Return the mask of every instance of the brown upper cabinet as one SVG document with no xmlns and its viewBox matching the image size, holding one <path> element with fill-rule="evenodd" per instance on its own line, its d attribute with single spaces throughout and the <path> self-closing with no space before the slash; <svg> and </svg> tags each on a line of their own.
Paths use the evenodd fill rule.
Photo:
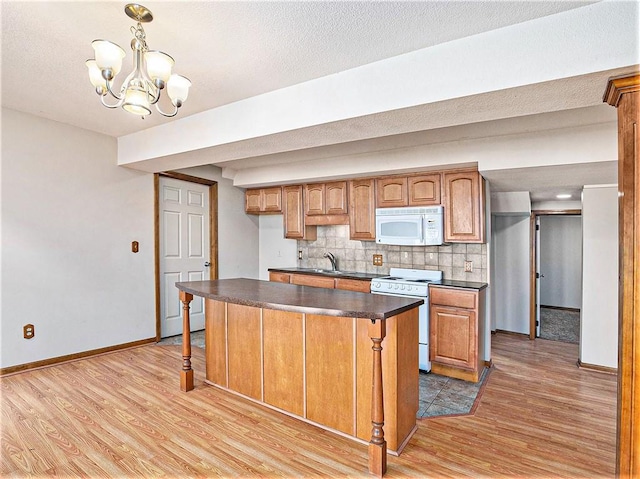
<svg viewBox="0 0 640 479">
<path fill-rule="evenodd" d="M 305 216 L 323 216 L 344 215 L 344 221 L 337 220 L 333 223 L 322 222 L 317 224 L 348 224 L 348 219 L 346 216 L 348 212 L 348 193 L 346 180 L 337 182 L 312 184 L 305 185 Z"/>
<path fill-rule="evenodd" d="M 303 189 L 302 185 L 295 185 L 293 186 L 286 186 L 282 188 L 284 200 L 283 202 L 284 228 L 285 238 L 311 240 L 317 239 L 317 230 L 315 226 L 309 226 L 305 225 L 303 194 Z"/>
<path fill-rule="evenodd" d="M 350 239 L 355 240 L 375 240 L 375 179 L 349 180 L 349 215 Z"/>
<path fill-rule="evenodd" d="M 409 195 L 408 202 L 408 206 L 424 206 L 441 205 L 441 176 L 440 172 L 435 174 L 412 176 L 408 177 L 408 191 Z"/>
<path fill-rule="evenodd" d="M 437 173 L 432 174 L 403 177 L 380 178 L 376 180 L 377 198 L 376 206 L 381 208 L 388 207 L 423 206 L 441 205 L 441 175 Z"/>
<path fill-rule="evenodd" d="M 245 197 L 245 213 L 258 214 L 282 213 L 282 187 L 271 187 L 273 188 L 250 189 L 246 190 Z"/>
<path fill-rule="evenodd" d="M 443 173 L 444 187 L 444 242 L 483 243 L 485 234 L 484 219 L 484 182 L 478 171 L 464 171 L 464 172 Z"/>
</svg>

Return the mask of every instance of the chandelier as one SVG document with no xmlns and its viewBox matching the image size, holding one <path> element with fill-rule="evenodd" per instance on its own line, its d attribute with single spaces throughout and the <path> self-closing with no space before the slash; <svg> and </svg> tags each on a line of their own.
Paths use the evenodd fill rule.
<svg viewBox="0 0 640 479">
<path fill-rule="evenodd" d="M 95 59 L 86 61 L 91 82 L 101 99 L 102 104 L 108 108 L 122 107 L 126 111 L 142 117 L 152 114 L 151 105 L 155 105 L 156 110 L 165 117 L 174 117 L 187 97 L 191 82 L 185 77 L 171 73 L 174 63 L 173 58 L 165 53 L 148 49 L 145 32 L 141 24 L 153 21 L 152 13 L 144 6 L 137 4 L 127 4 L 124 12 L 138 23 L 136 27 L 132 26 L 130 30 L 134 37 L 131 42 L 131 48 L 133 52 L 133 70 L 124 80 L 118 94 L 114 90 L 113 80 L 120 71 L 125 52 L 119 45 L 106 40 L 93 40 L 92 45 L 95 52 Z M 173 108 L 173 112 L 164 112 L 159 105 L 161 93 L 165 86 Z M 108 94 L 117 101 L 112 104 L 105 102 Z"/>
</svg>

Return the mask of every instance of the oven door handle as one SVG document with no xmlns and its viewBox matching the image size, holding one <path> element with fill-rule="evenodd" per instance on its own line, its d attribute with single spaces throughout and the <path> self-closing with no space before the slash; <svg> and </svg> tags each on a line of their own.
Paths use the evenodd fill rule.
<svg viewBox="0 0 640 479">
<path fill-rule="evenodd" d="M 371 294 L 385 295 L 389 296 L 410 298 L 421 299 L 425 300 L 425 304 L 426 304 L 428 299 L 428 295 L 426 296 L 413 295 L 401 294 L 383 292 L 375 291 L 371 291 Z"/>
</svg>

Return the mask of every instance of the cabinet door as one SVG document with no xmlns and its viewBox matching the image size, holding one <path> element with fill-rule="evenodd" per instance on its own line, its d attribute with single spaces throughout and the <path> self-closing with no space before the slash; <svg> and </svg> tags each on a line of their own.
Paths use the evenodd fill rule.
<svg viewBox="0 0 640 479">
<path fill-rule="evenodd" d="M 273 213 L 282 211 L 282 204 L 281 200 L 282 196 L 282 191 L 280 187 L 276 187 L 272 188 L 266 188 L 262 190 L 262 211 L 267 212 Z"/>
<path fill-rule="evenodd" d="M 285 238 L 299 239 L 316 240 L 316 227 L 305 228 L 304 222 L 303 205 L 303 190 L 301 185 L 283 187 L 284 205 L 284 222 Z"/>
<path fill-rule="evenodd" d="M 305 186 L 305 215 L 321 215 L 325 214 L 324 190 L 325 192 L 324 184 L 310 184 Z"/>
<path fill-rule="evenodd" d="M 347 214 L 348 210 L 348 202 L 347 183 L 345 180 L 340 182 L 325 183 L 325 213 L 328 215 L 334 215 Z"/>
<path fill-rule="evenodd" d="M 292 274 L 291 277 L 291 284 L 326 288 L 333 289 L 334 287 L 334 278 L 326 276 L 322 276 L 299 274 Z"/>
<path fill-rule="evenodd" d="M 263 309 L 262 335 L 263 339 L 263 368 L 264 402 L 273 406 L 283 409 L 299 416 L 304 416 L 304 357 L 303 314 L 299 313 Z"/>
<path fill-rule="evenodd" d="M 231 303 L 227 303 L 227 349 L 228 387 L 233 390 L 257 400 L 262 400 L 261 328 L 260 309 L 253 307 Z"/>
<path fill-rule="evenodd" d="M 376 207 L 400 207 L 407 206 L 408 202 L 407 187 L 407 177 L 396 177 L 394 178 L 384 178 L 376 180 L 377 198 Z"/>
<path fill-rule="evenodd" d="M 469 370 L 475 370 L 477 366 L 477 346 L 478 342 L 477 331 L 477 320 L 475 311 L 442 306 L 432 305 L 430 311 L 430 361 Z"/>
<path fill-rule="evenodd" d="M 444 235 L 445 242 L 455 242 L 480 243 L 484 242 L 484 190 L 481 177 L 477 171 L 472 172 L 444 173 L 445 199 L 444 218 L 445 222 Z"/>
<path fill-rule="evenodd" d="M 441 174 L 431 174 L 427 175 L 413 176 L 408 178 L 408 206 L 420 206 L 441 205 Z"/>
<path fill-rule="evenodd" d="M 375 240 L 375 179 L 366 179 L 364 180 L 353 180 L 349 182 L 349 214 L 350 238 L 354 240 Z"/>
<path fill-rule="evenodd" d="M 259 213 L 261 210 L 261 189 L 254 189 L 252 190 L 246 190 L 245 195 L 245 213 Z"/>
</svg>

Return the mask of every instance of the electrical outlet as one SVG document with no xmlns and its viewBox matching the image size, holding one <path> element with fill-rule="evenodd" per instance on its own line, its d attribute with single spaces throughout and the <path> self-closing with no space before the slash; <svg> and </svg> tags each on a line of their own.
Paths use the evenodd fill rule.
<svg viewBox="0 0 640 479">
<path fill-rule="evenodd" d="M 298 260 L 302 260 L 303 259 L 302 250 L 298 250 Z"/>
<path fill-rule="evenodd" d="M 464 261 L 464 272 L 472 272 L 473 270 L 473 268 L 472 261 Z"/>
<path fill-rule="evenodd" d="M 34 337 L 35 333 L 35 329 L 33 324 L 26 324 L 23 328 L 23 335 L 25 339 L 30 339 Z"/>
<path fill-rule="evenodd" d="M 381 254 L 374 254 L 373 257 L 373 265 L 378 266 L 382 266 L 383 264 L 383 255 Z"/>
</svg>

